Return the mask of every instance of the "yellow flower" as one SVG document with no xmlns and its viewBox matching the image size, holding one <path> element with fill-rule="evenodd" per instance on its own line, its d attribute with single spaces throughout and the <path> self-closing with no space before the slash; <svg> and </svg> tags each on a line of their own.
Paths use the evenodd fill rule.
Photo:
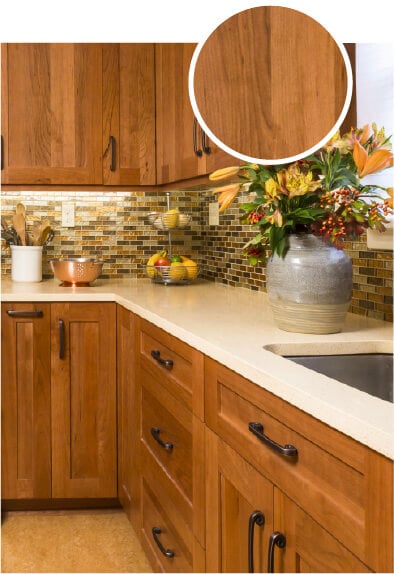
<svg viewBox="0 0 394 574">
<path fill-rule="evenodd" d="M 282 227 L 283 223 L 283 218 L 281 213 L 279 209 L 277 208 L 274 213 L 270 216 L 266 216 L 266 221 L 276 226 L 277 227 Z"/>
<path fill-rule="evenodd" d="M 313 181 L 313 174 L 310 170 L 306 174 L 301 171 L 298 166 L 293 164 L 287 170 L 286 183 L 286 187 L 289 192 L 289 198 L 296 196 L 300 196 L 310 192 L 314 191 L 320 187 L 320 181 Z"/>
<path fill-rule="evenodd" d="M 224 212 L 230 204 L 234 201 L 242 187 L 242 184 L 230 184 L 225 186 L 219 187 L 212 191 L 212 193 L 219 193 L 218 202 L 220 206 L 219 212 Z"/>
<path fill-rule="evenodd" d="M 265 182 L 265 187 L 266 195 L 268 195 L 271 201 L 279 197 L 281 191 L 281 187 L 272 177 Z M 278 180 L 279 178 L 279 172 L 278 174 Z"/>
</svg>

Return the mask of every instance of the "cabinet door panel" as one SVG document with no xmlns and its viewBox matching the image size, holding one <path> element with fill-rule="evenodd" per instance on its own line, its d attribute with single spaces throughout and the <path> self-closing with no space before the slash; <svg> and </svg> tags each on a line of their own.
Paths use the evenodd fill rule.
<svg viewBox="0 0 394 574">
<path fill-rule="evenodd" d="M 286 545 L 284 549 L 275 548 L 275 572 L 370 572 L 370 570 L 337 540 L 278 489 L 275 488 L 274 499 L 275 516 L 274 514 L 275 529 L 286 536 Z"/>
<path fill-rule="evenodd" d="M 52 305 L 52 415 L 53 498 L 102 497 L 113 497 L 117 495 L 116 449 L 116 305 L 111 303 L 71 303 Z M 60 357 L 59 329 L 63 328 L 59 321 L 64 322 L 64 357 Z"/>
<path fill-rule="evenodd" d="M 51 494 L 50 389 L 50 304 L 16 303 L 3 303 L 2 308 L 2 495 L 3 499 L 31 498 L 49 498 Z M 12 317 L 6 313 L 11 310 L 20 312 L 25 311 L 32 312 L 41 310 L 42 316 L 32 317 L 26 316 Z"/>
<path fill-rule="evenodd" d="M 103 50 L 103 118 L 103 169 L 104 185 L 139 185 L 156 184 L 155 145 L 154 44 L 136 44 L 117 44 L 105 46 Z"/>
<path fill-rule="evenodd" d="M 20 44 L 3 45 L 2 106 L 2 118 L 5 147 L 4 154 L 5 166 L 2 183 L 19 184 L 101 184 L 102 178 L 101 145 L 102 123 L 102 49 L 100 45 L 78 44 Z"/>
<path fill-rule="evenodd" d="M 266 571 L 268 542 L 269 537 L 273 530 L 273 486 L 239 455 L 213 433 L 207 429 L 206 436 L 207 452 L 206 456 L 207 472 L 206 490 L 207 494 L 207 504 L 206 513 L 207 521 L 206 544 L 206 563 L 208 572 L 249 572 L 248 532 L 251 515 L 256 511 L 262 512 L 265 520 L 263 525 L 255 524 L 253 535 L 253 556 L 254 568 L 256 572 Z"/>
</svg>

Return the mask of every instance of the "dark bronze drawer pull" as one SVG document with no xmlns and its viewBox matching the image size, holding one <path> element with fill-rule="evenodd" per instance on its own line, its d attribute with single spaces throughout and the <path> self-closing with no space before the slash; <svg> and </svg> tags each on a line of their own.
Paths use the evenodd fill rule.
<svg viewBox="0 0 394 574">
<path fill-rule="evenodd" d="M 160 433 L 160 429 L 156 427 L 152 427 L 151 429 L 151 433 L 153 437 L 158 443 L 161 447 L 168 451 L 172 451 L 174 444 L 171 442 L 165 442 L 160 439 L 159 435 Z"/>
<path fill-rule="evenodd" d="M 254 510 L 251 514 L 249 518 L 248 533 L 248 573 L 254 573 L 254 528 L 256 524 L 261 527 L 265 524 L 265 518 L 263 513 L 258 510 Z"/>
<path fill-rule="evenodd" d="M 283 447 L 268 437 L 264 433 L 264 428 L 261 423 L 253 422 L 249 422 L 249 430 L 261 441 L 272 449 L 281 454 L 285 456 L 292 457 L 296 457 L 298 453 L 297 449 L 294 446 L 287 444 Z"/>
<path fill-rule="evenodd" d="M 193 129 L 193 144 L 194 152 L 197 157 L 201 157 L 203 155 L 203 151 L 200 149 L 198 149 L 197 142 L 197 120 L 194 116 Z"/>
<path fill-rule="evenodd" d="M 59 318 L 58 322 L 59 326 L 59 359 L 64 359 L 65 353 L 65 325 L 63 320 Z"/>
<path fill-rule="evenodd" d="M 109 139 L 109 143 L 111 150 L 111 154 L 110 171 L 116 171 L 116 142 L 115 137 L 111 135 Z"/>
<path fill-rule="evenodd" d="M 201 136 L 203 152 L 208 155 L 211 153 L 211 147 L 210 147 L 208 138 L 205 132 L 201 129 Z"/>
<path fill-rule="evenodd" d="M 165 549 L 164 547 L 158 538 L 158 537 L 162 532 L 160 528 L 158 527 L 153 527 L 152 529 L 152 533 L 154 540 L 162 554 L 168 558 L 171 558 L 175 556 L 174 550 L 170 549 Z"/>
<path fill-rule="evenodd" d="M 43 311 L 39 310 L 35 311 L 25 311 L 7 310 L 7 314 L 11 317 L 43 317 Z"/>
<path fill-rule="evenodd" d="M 268 556 L 268 560 L 267 573 L 274 573 L 274 552 L 275 546 L 282 549 L 286 547 L 286 539 L 285 535 L 280 532 L 276 531 L 271 534 L 269 541 Z"/>
<path fill-rule="evenodd" d="M 167 368 L 170 369 L 173 367 L 173 361 L 170 359 L 162 359 L 160 356 L 160 351 L 158 350 L 152 350 L 151 353 L 151 355 L 158 363 Z"/>
</svg>

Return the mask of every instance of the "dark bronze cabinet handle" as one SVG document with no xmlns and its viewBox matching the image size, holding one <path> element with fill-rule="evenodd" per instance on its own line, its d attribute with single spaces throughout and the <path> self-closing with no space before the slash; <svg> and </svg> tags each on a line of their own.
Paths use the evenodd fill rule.
<svg viewBox="0 0 394 574">
<path fill-rule="evenodd" d="M 175 554 L 173 550 L 164 548 L 164 547 L 157 536 L 161 534 L 162 530 L 158 527 L 153 527 L 152 529 L 152 533 L 154 540 L 162 554 L 168 558 L 171 558 L 175 556 Z"/>
<path fill-rule="evenodd" d="M 2 134 L 1 137 L 1 161 L 1 170 L 5 169 L 4 168 L 4 140 Z"/>
<path fill-rule="evenodd" d="M 251 514 L 249 518 L 248 531 L 248 573 L 254 573 L 254 528 L 256 524 L 261 527 L 265 522 L 265 518 L 263 513 L 258 510 L 254 510 Z"/>
<path fill-rule="evenodd" d="M 65 325 L 63 320 L 59 318 L 58 322 L 59 326 L 59 359 L 64 359 L 65 353 Z"/>
<path fill-rule="evenodd" d="M 172 451 L 174 444 L 171 442 L 165 442 L 161 440 L 159 436 L 161 430 L 157 427 L 152 427 L 151 429 L 151 433 L 153 437 L 159 445 L 163 448 L 168 451 Z"/>
<path fill-rule="evenodd" d="M 197 120 L 198 119 L 194 118 L 193 127 L 193 146 L 194 152 L 196 156 L 200 157 L 203 155 L 203 151 L 200 149 L 198 149 L 197 142 Z"/>
<path fill-rule="evenodd" d="M 276 531 L 271 534 L 269 541 L 268 556 L 268 560 L 267 573 L 274 573 L 274 552 L 275 546 L 282 549 L 286 547 L 286 539 L 285 535 L 280 532 Z"/>
<path fill-rule="evenodd" d="M 296 457 L 298 453 L 297 449 L 293 446 L 288 444 L 282 446 L 271 439 L 264 434 L 264 428 L 261 423 L 253 422 L 249 422 L 249 430 L 262 442 L 268 446 L 273 450 L 279 453 L 284 456 L 291 457 Z"/>
<path fill-rule="evenodd" d="M 167 368 L 170 369 L 173 367 L 173 361 L 170 359 L 162 359 L 160 356 L 160 351 L 158 350 L 152 350 L 151 353 L 151 355 L 158 363 Z"/>
<path fill-rule="evenodd" d="M 11 317 L 43 317 L 43 311 L 39 310 L 35 311 L 25 311 L 7 310 L 7 314 Z"/>
<path fill-rule="evenodd" d="M 201 134 L 202 148 L 204 153 L 208 155 L 211 153 L 211 148 L 209 144 L 207 135 L 206 134 L 201 127 Z"/>
<path fill-rule="evenodd" d="M 109 140 L 109 144 L 111 149 L 111 156 L 110 171 L 115 171 L 116 169 L 116 141 L 114 136 L 110 136 Z"/>
</svg>

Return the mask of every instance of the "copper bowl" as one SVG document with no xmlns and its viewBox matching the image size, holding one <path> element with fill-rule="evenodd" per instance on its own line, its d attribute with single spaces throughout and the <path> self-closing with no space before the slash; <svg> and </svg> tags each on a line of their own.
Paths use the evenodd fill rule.
<svg viewBox="0 0 394 574">
<path fill-rule="evenodd" d="M 62 282 L 61 285 L 66 286 L 89 286 L 89 283 L 95 281 L 101 273 L 103 264 L 105 262 L 90 258 L 65 258 L 63 259 L 53 259 L 49 260 L 50 265 L 55 277 Z"/>
</svg>

